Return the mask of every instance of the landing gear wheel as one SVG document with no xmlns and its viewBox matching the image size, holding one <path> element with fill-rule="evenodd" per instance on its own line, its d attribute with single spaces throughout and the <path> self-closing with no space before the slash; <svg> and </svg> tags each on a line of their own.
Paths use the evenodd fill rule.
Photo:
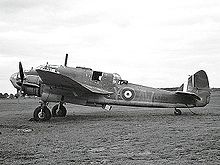
<svg viewBox="0 0 220 165">
<path fill-rule="evenodd" d="M 55 105 L 52 109 L 52 116 L 55 117 L 65 117 L 67 113 L 67 111 L 65 107 L 64 108 L 63 104 L 59 104 Z"/>
<path fill-rule="evenodd" d="M 177 109 L 175 109 L 174 114 L 177 116 L 182 114 L 181 110 Z"/>
<path fill-rule="evenodd" d="M 50 119 L 51 117 L 51 113 L 48 107 L 46 106 L 38 106 L 34 111 L 34 112 L 33 116 L 35 121 L 46 121 Z"/>
</svg>

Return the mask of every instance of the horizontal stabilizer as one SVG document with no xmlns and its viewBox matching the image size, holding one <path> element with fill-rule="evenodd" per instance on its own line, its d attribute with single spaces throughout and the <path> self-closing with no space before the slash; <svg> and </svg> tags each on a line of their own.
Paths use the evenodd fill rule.
<svg viewBox="0 0 220 165">
<path fill-rule="evenodd" d="M 201 100 L 201 98 L 197 95 L 195 93 L 187 92 L 180 91 L 176 91 L 175 94 L 187 97 L 190 97 L 197 100 Z"/>
</svg>

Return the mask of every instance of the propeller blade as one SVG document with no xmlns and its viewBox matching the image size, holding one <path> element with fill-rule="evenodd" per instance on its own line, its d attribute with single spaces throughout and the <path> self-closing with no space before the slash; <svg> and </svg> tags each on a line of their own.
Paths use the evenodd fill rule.
<svg viewBox="0 0 220 165">
<path fill-rule="evenodd" d="M 24 73 L 23 69 L 22 64 L 23 63 L 19 62 L 19 72 L 21 80 L 22 84 L 23 83 L 24 77 Z"/>
<path fill-rule="evenodd" d="M 17 91 L 16 95 L 18 98 L 20 90 L 18 88 Z"/>
</svg>

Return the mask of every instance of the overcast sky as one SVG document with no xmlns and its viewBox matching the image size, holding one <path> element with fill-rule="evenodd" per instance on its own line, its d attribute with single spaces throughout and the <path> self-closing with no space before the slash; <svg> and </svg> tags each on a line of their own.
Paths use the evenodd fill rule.
<svg viewBox="0 0 220 165">
<path fill-rule="evenodd" d="M 69 54 L 68 66 L 83 66 L 92 68 L 96 70 L 112 73 L 119 73 L 122 77 L 130 82 L 155 87 L 169 87 L 180 86 L 186 79 L 189 74 L 192 74 L 201 69 L 205 70 L 209 77 L 211 87 L 220 87 L 220 0 L 124 0 L 13 0 L 0 0 L 0 92 L 16 93 L 9 80 L 11 74 L 18 71 L 18 62 L 22 60 L 23 68 L 28 69 L 47 63 L 60 65 L 64 63 L 65 53 Z"/>
</svg>

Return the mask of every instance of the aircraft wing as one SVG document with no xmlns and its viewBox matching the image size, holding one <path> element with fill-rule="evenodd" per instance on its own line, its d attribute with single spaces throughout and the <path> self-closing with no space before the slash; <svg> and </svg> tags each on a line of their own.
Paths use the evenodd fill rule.
<svg viewBox="0 0 220 165">
<path fill-rule="evenodd" d="M 113 94 L 113 92 L 110 92 L 96 87 L 87 85 L 85 84 L 81 84 L 81 85 L 90 91 L 94 93 L 107 95 L 108 94 Z"/>
<path fill-rule="evenodd" d="M 180 91 L 176 91 L 175 94 L 180 95 L 187 97 L 193 98 L 193 99 L 197 100 L 201 100 L 201 98 L 197 95 L 195 93 L 187 92 Z"/>
<path fill-rule="evenodd" d="M 37 71 L 44 84 L 48 85 L 49 86 L 63 87 L 68 88 L 73 90 L 77 93 L 79 92 L 88 93 L 92 93 L 105 95 L 112 94 L 112 92 L 107 91 L 103 89 L 98 88 L 93 86 L 87 85 L 76 81 L 72 79 L 67 76 L 61 74 L 57 72 L 48 71 L 48 70 L 37 69 L 36 71 Z"/>
</svg>

